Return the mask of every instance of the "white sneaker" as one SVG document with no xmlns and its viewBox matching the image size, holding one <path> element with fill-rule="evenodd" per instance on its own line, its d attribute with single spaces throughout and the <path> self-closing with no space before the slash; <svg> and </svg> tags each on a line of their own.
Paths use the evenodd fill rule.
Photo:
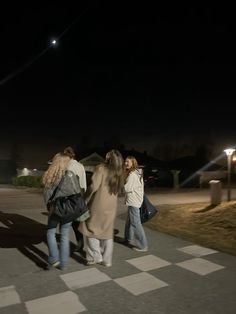
<svg viewBox="0 0 236 314">
<path fill-rule="evenodd" d="M 86 265 L 89 266 L 97 264 L 101 264 L 102 262 L 88 261 L 87 261 Z"/>
<path fill-rule="evenodd" d="M 111 267 L 113 265 L 111 263 L 107 263 L 103 261 L 100 263 L 100 264 L 106 267 Z"/>
<path fill-rule="evenodd" d="M 147 252 L 148 251 L 148 247 L 146 247 L 142 249 L 141 249 L 137 247 L 133 247 L 132 249 L 139 252 Z"/>
<path fill-rule="evenodd" d="M 94 261 L 87 261 L 86 265 L 88 266 L 95 265 L 97 263 Z"/>
<path fill-rule="evenodd" d="M 56 268 L 61 264 L 59 263 L 61 262 L 57 261 L 53 263 L 52 262 L 51 266 Z"/>
</svg>

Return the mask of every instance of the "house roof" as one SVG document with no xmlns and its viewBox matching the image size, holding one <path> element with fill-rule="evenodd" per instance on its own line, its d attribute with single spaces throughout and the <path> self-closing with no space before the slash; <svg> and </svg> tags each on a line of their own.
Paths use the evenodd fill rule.
<svg viewBox="0 0 236 314">
<path fill-rule="evenodd" d="M 160 160 L 149 155 L 145 152 L 140 152 L 133 149 L 131 150 L 119 149 L 124 159 L 128 156 L 132 155 L 136 158 L 140 166 L 165 168 L 166 167 L 166 163 Z M 102 147 L 98 147 L 94 149 L 97 151 L 92 153 L 91 149 L 88 151 L 83 153 L 84 158 L 83 158 L 79 161 L 83 164 L 86 163 L 86 165 L 93 165 L 91 164 L 94 158 L 95 160 L 95 164 L 97 164 L 103 162 L 104 162 L 104 158 L 109 150 L 108 148 Z M 98 159 L 98 163 L 96 163 Z"/>
<path fill-rule="evenodd" d="M 95 152 L 86 157 L 78 161 L 81 163 L 85 166 L 95 166 L 103 162 L 104 162 L 104 158 L 100 155 L 97 153 Z"/>
</svg>

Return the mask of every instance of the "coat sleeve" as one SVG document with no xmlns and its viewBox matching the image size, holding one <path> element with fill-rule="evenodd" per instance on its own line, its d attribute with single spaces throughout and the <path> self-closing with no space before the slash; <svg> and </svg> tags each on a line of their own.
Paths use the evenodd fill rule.
<svg viewBox="0 0 236 314">
<path fill-rule="evenodd" d="M 99 188 L 102 182 L 103 173 L 102 171 L 102 167 L 100 166 L 96 168 L 94 174 L 93 174 L 91 179 L 91 183 L 86 192 L 85 195 L 86 202 L 89 203 L 90 200 L 92 196 Z"/>
</svg>

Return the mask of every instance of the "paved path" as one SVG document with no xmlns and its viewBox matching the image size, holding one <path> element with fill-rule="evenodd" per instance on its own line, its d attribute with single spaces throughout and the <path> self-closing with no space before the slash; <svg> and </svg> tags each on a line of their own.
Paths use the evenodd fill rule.
<svg viewBox="0 0 236 314">
<path fill-rule="evenodd" d="M 51 270 L 43 270 L 47 256 L 47 247 L 45 241 L 45 224 L 47 219 L 41 193 L 27 189 L 14 190 L 0 188 L 0 257 L 0 314 L 47 314 L 106 313 L 117 313 L 196 314 L 232 314 L 236 312 L 235 284 L 236 274 L 236 257 L 199 246 L 193 243 L 145 228 L 150 250 L 146 253 L 138 253 L 123 245 L 117 241 L 114 246 L 113 265 L 109 268 L 99 265 L 87 267 L 81 263 L 81 258 L 77 252 L 71 253 L 70 266 L 67 271 Z M 120 231 L 117 238 L 123 235 L 124 221 L 117 217 L 116 226 Z M 121 197 L 119 212 L 125 211 Z M 75 243 L 74 235 L 71 229 L 71 246 Z M 171 199 L 174 194 L 165 192 L 166 198 Z M 155 197 L 161 202 L 161 193 Z"/>
<path fill-rule="evenodd" d="M 211 193 L 210 189 L 181 189 L 177 191 L 173 190 L 161 189 L 149 189 L 147 192 L 151 201 L 155 204 L 157 205 L 170 204 L 182 204 L 186 203 L 205 202 L 211 202 Z M 222 201 L 226 201 L 227 199 L 227 191 L 226 189 L 222 189 L 222 198 L 221 196 Z M 231 198 L 232 200 L 236 200 L 236 189 L 232 189 L 231 192 Z"/>
</svg>

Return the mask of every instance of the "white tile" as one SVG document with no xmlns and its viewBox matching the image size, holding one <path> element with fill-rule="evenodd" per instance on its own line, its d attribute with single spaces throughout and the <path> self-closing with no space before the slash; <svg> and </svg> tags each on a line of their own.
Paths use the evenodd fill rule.
<svg viewBox="0 0 236 314">
<path fill-rule="evenodd" d="M 163 267 L 170 265 L 171 263 L 167 261 L 157 257 L 153 255 L 144 255 L 146 256 L 130 259 L 126 260 L 126 261 L 142 271 L 147 271 Z"/>
<path fill-rule="evenodd" d="M 98 268 L 90 268 L 88 269 L 74 272 L 62 275 L 60 275 L 61 278 L 69 288 L 73 290 L 84 287 L 92 285 L 111 280 L 111 278 L 97 269 Z"/>
<path fill-rule="evenodd" d="M 206 255 L 217 253 L 218 251 L 204 247 L 197 245 L 189 245 L 191 246 L 187 246 L 177 249 L 178 250 L 188 254 L 192 255 L 196 257 L 200 257 Z"/>
<path fill-rule="evenodd" d="M 25 302 L 26 307 L 29 313 L 30 314 L 48 314 L 75 314 L 80 313 L 84 311 L 86 311 L 86 309 L 83 305 L 79 300 L 78 296 L 73 292 L 71 291 L 61 293 L 57 294 Z"/>
<path fill-rule="evenodd" d="M 117 284 L 127 290 L 134 295 L 138 295 L 157 289 L 167 286 L 168 286 L 168 284 L 147 273 L 143 272 L 141 273 L 140 273 L 124 277 L 115 279 L 114 280 Z"/>
<path fill-rule="evenodd" d="M 15 289 L 15 286 L 12 285 L 10 286 L 0 288 L 0 307 L 3 307 L 15 304 L 21 303 L 20 297 L 19 296 Z"/>
<path fill-rule="evenodd" d="M 208 274 L 222 269 L 225 268 L 225 267 L 206 260 L 201 258 L 194 258 L 183 262 L 177 263 L 176 264 L 176 265 L 191 271 L 196 273 L 200 275 L 206 275 Z"/>
</svg>

